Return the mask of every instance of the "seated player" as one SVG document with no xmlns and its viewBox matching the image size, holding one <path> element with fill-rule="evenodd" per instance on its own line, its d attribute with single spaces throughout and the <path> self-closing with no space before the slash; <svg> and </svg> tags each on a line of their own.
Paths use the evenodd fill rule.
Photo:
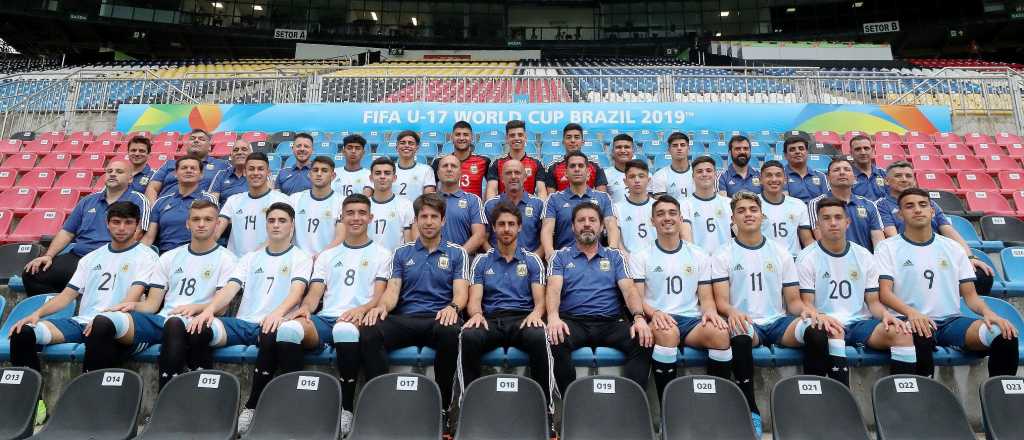
<svg viewBox="0 0 1024 440">
<path fill-rule="evenodd" d="M 811 346 L 804 352 L 804 374 L 825 375 L 829 359 L 820 353 L 827 353 L 828 331 L 841 336 L 842 328 L 833 326 L 827 321 L 819 321 L 816 311 L 801 300 L 798 287 L 799 280 L 792 256 L 786 248 L 762 234 L 763 217 L 759 196 L 748 191 L 734 193 L 731 203 L 732 221 L 736 228 L 736 237 L 713 253 L 712 264 L 712 284 L 719 313 L 727 318 L 732 336 L 730 341 L 733 352 L 733 370 L 736 382 L 744 393 L 752 412 L 752 420 L 756 432 L 761 432 L 761 418 L 753 394 L 753 347 L 772 344 L 790 347 Z M 833 359 L 833 364 L 843 364 L 843 359 Z"/>
<path fill-rule="evenodd" d="M 991 376 L 1016 374 L 1018 359 L 1018 330 L 1010 322 L 994 313 L 978 295 L 973 284 L 975 272 L 963 248 L 953 240 L 935 233 L 931 224 L 934 214 L 928 193 L 918 188 L 908 188 L 899 195 L 897 215 L 906 223 L 903 234 L 886 239 L 880 243 L 875 253 L 879 266 L 879 289 L 882 302 L 904 317 L 912 328 L 917 355 L 917 374 L 927 376 L 934 375 L 933 349 L 935 345 L 956 347 L 972 351 L 989 353 L 988 371 Z M 964 316 L 960 310 L 961 298 L 971 310 L 980 315 L 980 319 Z"/>
<path fill-rule="evenodd" d="M 267 245 L 242 256 L 226 285 L 216 293 L 209 305 L 188 324 L 188 330 L 193 336 L 193 342 L 199 344 L 205 343 L 212 347 L 236 345 L 258 345 L 259 349 L 253 374 L 252 389 L 238 420 L 238 429 L 241 434 L 247 431 L 260 395 L 279 367 L 287 371 L 296 371 L 302 368 L 302 346 L 280 346 L 275 343 L 279 327 L 286 321 L 285 315 L 301 302 L 312 270 L 312 258 L 292 243 L 291 236 L 294 226 L 294 210 L 286 203 L 275 203 L 270 205 L 265 215 L 266 225 Z M 217 317 L 230 303 L 235 296 L 244 289 L 236 317 Z M 293 361 L 298 358 L 299 365 L 280 365 L 279 360 Z M 289 350 L 298 352 L 298 356 L 279 352 Z"/>
<path fill-rule="evenodd" d="M 727 322 L 718 315 L 711 285 L 711 260 L 709 255 L 699 247 L 680 238 L 680 229 L 683 224 L 679 202 L 671 195 L 662 195 L 653 201 L 648 220 L 655 226 L 656 238 L 652 246 L 631 255 L 634 278 L 639 294 L 645 298 L 644 313 L 650 319 L 654 337 L 652 369 L 660 401 L 665 386 L 676 376 L 677 353 L 681 340 L 686 346 L 708 350 L 709 359 L 707 374 L 729 380 L 732 357 Z"/>
<path fill-rule="evenodd" d="M 830 357 L 844 357 L 846 345 L 866 346 L 878 350 L 889 350 L 891 355 L 890 371 L 894 374 L 913 374 L 915 370 L 916 356 L 909 327 L 891 314 L 879 300 L 878 289 L 878 270 L 873 255 L 861 246 L 846 239 L 846 231 L 850 223 L 845 207 L 845 203 L 838 199 L 827 197 L 818 201 L 816 208 L 817 227 L 821 239 L 801 251 L 796 260 L 802 298 L 818 310 L 821 319 L 836 320 L 837 324 L 844 327 L 845 340 L 830 336 L 828 347 Z M 848 373 L 845 366 L 834 365 L 829 368 L 830 376 L 848 385 Z"/>
</svg>

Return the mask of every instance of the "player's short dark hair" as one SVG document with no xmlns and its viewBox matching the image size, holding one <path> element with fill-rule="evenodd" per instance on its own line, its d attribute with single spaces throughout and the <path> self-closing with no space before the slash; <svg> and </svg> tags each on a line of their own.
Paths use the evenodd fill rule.
<svg viewBox="0 0 1024 440">
<path fill-rule="evenodd" d="M 579 131 L 582 136 L 583 131 L 583 127 L 580 124 L 576 123 L 569 123 L 564 126 L 562 131 L 563 135 L 568 132 L 571 131 Z"/>
<path fill-rule="evenodd" d="M 580 151 L 573 151 L 568 153 L 564 156 L 563 160 L 567 165 L 569 161 L 569 160 L 574 157 L 580 157 L 584 159 L 585 164 L 590 162 L 588 157 Z"/>
<path fill-rule="evenodd" d="M 202 168 L 202 159 L 198 155 L 192 154 L 188 154 L 176 160 L 175 165 L 175 172 L 180 168 L 182 162 L 188 160 L 193 160 L 198 163 L 200 168 Z"/>
<path fill-rule="evenodd" d="M 793 144 L 800 143 L 804 143 L 805 148 L 810 146 L 807 139 L 801 136 L 789 136 L 785 138 L 783 146 L 783 153 L 788 152 L 788 147 Z"/>
<path fill-rule="evenodd" d="M 444 218 L 446 209 L 446 202 L 438 193 L 425 193 L 416 198 L 416 199 L 413 203 L 414 214 L 417 218 L 424 206 L 429 207 L 440 213 L 441 217 Z"/>
<path fill-rule="evenodd" d="M 318 163 L 325 165 L 329 167 L 333 170 L 335 168 L 335 164 L 333 159 L 327 156 L 321 155 L 317 155 L 319 156 L 314 157 L 310 165 Z"/>
<path fill-rule="evenodd" d="M 680 139 L 685 140 L 690 145 L 690 139 L 686 133 L 676 131 L 670 134 L 667 139 L 667 143 L 670 145 L 675 141 Z"/>
<path fill-rule="evenodd" d="M 309 140 L 311 144 L 314 143 L 314 139 L 312 135 L 308 133 L 302 132 L 295 134 L 293 138 L 293 142 L 303 138 Z"/>
<path fill-rule="evenodd" d="M 106 218 L 108 222 L 114 218 L 126 219 L 131 219 L 137 222 L 141 220 L 141 210 L 136 204 L 126 201 L 119 201 L 112 204 L 108 208 Z"/>
<path fill-rule="evenodd" d="M 200 133 L 204 134 L 207 138 L 211 138 L 211 137 L 210 133 L 206 130 L 201 128 L 193 128 L 193 129 L 189 131 L 188 136 L 192 136 L 191 135 L 196 133 Z"/>
<path fill-rule="evenodd" d="M 362 136 L 358 134 L 352 134 L 345 136 L 342 140 L 342 146 L 349 144 L 358 144 L 365 148 L 367 143 L 366 139 Z"/>
<path fill-rule="evenodd" d="M 343 211 L 347 205 L 352 204 L 364 204 L 368 206 L 368 207 L 372 207 L 370 198 L 365 195 L 358 193 L 353 194 L 349 195 L 343 200 L 342 207 Z"/>
<path fill-rule="evenodd" d="M 129 141 L 127 145 L 129 146 L 133 144 L 142 144 L 146 146 L 146 152 L 150 154 L 151 150 L 152 144 L 150 139 L 144 136 L 133 136 Z"/>
<path fill-rule="evenodd" d="M 707 163 L 711 164 L 714 169 L 717 165 L 714 158 L 710 156 L 702 155 L 696 159 L 691 162 L 691 169 L 703 163 Z"/>
<path fill-rule="evenodd" d="M 760 169 L 762 174 L 768 168 L 775 167 L 785 170 L 785 166 L 781 162 L 777 160 L 768 160 L 762 164 L 761 169 Z"/>
<path fill-rule="evenodd" d="M 893 169 L 900 168 L 909 168 L 913 171 L 913 165 L 908 161 L 904 160 L 900 160 L 890 163 L 886 168 L 886 173 L 889 174 Z"/>
<path fill-rule="evenodd" d="M 473 131 L 473 129 L 471 125 L 467 121 L 461 120 L 459 121 L 458 121 L 453 124 L 452 131 L 456 130 L 461 128 L 466 129 Z"/>
<path fill-rule="evenodd" d="M 386 166 L 390 166 L 393 172 L 396 172 L 396 165 L 394 161 L 387 156 L 381 156 L 374 160 L 371 164 L 370 168 L 371 174 L 375 166 L 381 165 Z"/>
<path fill-rule="evenodd" d="M 294 208 L 290 204 L 283 202 L 275 202 L 270 205 L 267 209 L 266 214 L 269 218 L 269 213 L 275 210 L 280 210 L 284 212 L 288 215 L 291 220 L 294 220 L 295 214 Z"/>
<path fill-rule="evenodd" d="M 734 145 L 741 142 L 745 142 L 750 143 L 750 140 L 746 136 L 737 134 L 730 137 L 728 143 L 729 151 L 731 151 Z"/>
<path fill-rule="evenodd" d="M 815 214 L 819 216 L 821 212 L 824 208 L 831 207 L 839 207 L 843 211 L 844 217 L 846 214 L 846 203 L 839 199 L 834 197 L 829 196 L 818 200 L 815 209 Z"/>
<path fill-rule="evenodd" d="M 908 188 L 900 193 L 897 199 L 898 206 L 902 205 L 902 201 L 905 197 L 910 196 L 921 196 L 930 201 L 930 197 L 927 191 L 919 188 Z"/>
<path fill-rule="evenodd" d="M 626 133 L 620 133 L 614 137 L 612 143 L 614 144 L 615 142 L 622 141 L 628 141 L 631 145 L 635 144 L 633 137 Z"/>
<path fill-rule="evenodd" d="M 513 215 L 516 219 L 517 224 L 522 225 L 522 219 L 520 211 L 511 202 L 505 201 L 497 204 L 494 208 L 490 216 L 489 220 L 492 225 L 496 223 L 501 214 L 508 214 Z"/>
<path fill-rule="evenodd" d="M 218 210 L 220 209 L 217 204 L 209 200 L 203 199 L 197 199 L 190 204 L 189 210 L 195 210 L 211 208 Z"/>
<path fill-rule="evenodd" d="M 852 163 L 850 159 L 843 155 L 837 155 L 832 158 L 829 163 L 826 169 L 826 174 L 830 173 L 834 165 L 842 162 L 846 162 L 848 164 L 852 167 Z"/>
<path fill-rule="evenodd" d="M 673 196 L 667 194 L 663 194 L 655 198 L 651 208 L 652 217 L 658 204 L 663 203 L 667 203 L 673 205 L 677 210 L 680 208 L 680 204 L 678 200 Z"/>
<path fill-rule="evenodd" d="M 870 137 L 865 134 L 859 134 L 854 136 L 849 140 L 849 144 L 852 149 L 852 143 L 856 141 L 867 140 L 872 147 L 873 147 L 873 142 Z"/>
<path fill-rule="evenodd" d="M 650 173 L 650 169 L 645 161 L 641 160 L 634 159 L 634 160 L 627 161 L 624 167 L 624 173 L 628 173 L 631 168 L 638 168 L 642 170 L 647 173 Z"/>
<path fill-rule="evenodd" d="M 245 161 L 246 165 L 250 161 L 256 160 L 257 161 L 262 161 L 266 163 L 269 168 L 269 158 L 265 153 L 261 152 L 254 152 L 247 155 Z"/>
<path fill-rule="evenodd" d="M 516 119 L 508 121 L 505 125 L 505 132 L 507 133 L 513 129 L 521 128 L 525 130 L 526 126 L 525 122 L 521 120 Z"/>
<path fill-rule="evenodd" d="M 571 218 L 574 223 L 577 216 L 579 212 L 584 210 L 591 209 L 597 213 L 599 222 L 603 224 L 604 217 L 600 207 L 596 203 L 588 202 L 580 203 L 573 208 Z"/>
<path fill-rule="evenodd" d="M 418 133 L 412 130 L 404 130 L 399 132 L 395 139 L 396 143 L 397 142 L 406 137 L 412 137 L 415 141 L 417 145 L 420 143 L 420 137 Z"/>
</svg>

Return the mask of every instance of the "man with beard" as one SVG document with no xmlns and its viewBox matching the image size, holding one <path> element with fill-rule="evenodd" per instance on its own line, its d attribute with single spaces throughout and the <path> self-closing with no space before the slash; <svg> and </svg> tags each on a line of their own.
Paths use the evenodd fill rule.
<svg viewBox="0 0 1024 440">
<path fill-rule="evenodd" d="M 819 171 L 808 169 L 807 165 L 808 153 L 807 141 L 801 136 L 792 136 L 785 139 L 783 148 L 786 160 L 785 173 L 788 179 L 785 188 L 789 196 L 794 197 L 805 203 L 811 199 L 829 191 L 827 177 Z"/>
<path fill-rule="evenodd" d="M 587 203 L 593 204 L 600 209 L 604 227 L 607 231 L 609 247 L 620 249 L 620 232 L 615 212 L 609 196 L 604 192 L 593 190 L 587 186 L 588 170 L 586 157 L 581 152 L 574 152 L 567 155 L 566 161 L 567 167 L 567 173 L 571 186 L 565 190 L 554 193 L 546 202 L 544 211 L 541 234 L 541 241 L 546 256 L 554 255 L 554 251 L 573 244 L 574 239 L 572 213 L 577 205 Z"/>
<path fill-rule="evenodd" d="M 718 184 L 719 192 L 730 197 L 738 191 L 747 191 L 757 194 L 761 192 L 760 174 L 757 170 L 748 166 L 751 155 L 750 141 L 747 137 L 740 135 L 733 135 L 728 143 L 731 162 L 720 176 Z"/>
<path fill-rule="evenodd" d="M 279 191 L 286 195 L 290 195 L 311 188 L 311 182 L 309 177 L 313 148 L 313 138 L 310 134 L 304 133 L 298 133 L 294 137 L 291 147 L 293 156 L 295 162 L 292 166 L 281 169 L 277 175 L 275 186 Z"/>
<path fill-rule="evenodd" d="M 452 154 L 461 161 L 461 175 L 459 179 L 459 186 L 461 190 L 479 197 L 483 197 L 483 182 L 490 164 L 490 159 L 482 155 L 474 154 L 473 133 L 471 125 L 465 121 L 457 121 L 453 126 L 451 137 L 454 150 Z M 436 175 L 438 173 L 440 158 L 436 158 L 431 165 Z"/>
</svg>

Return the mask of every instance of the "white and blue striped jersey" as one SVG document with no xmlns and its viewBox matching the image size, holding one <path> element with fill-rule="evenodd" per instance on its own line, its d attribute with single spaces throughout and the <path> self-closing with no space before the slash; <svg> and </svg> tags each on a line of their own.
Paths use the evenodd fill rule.
<svg viewBox="0 0 1024 440">
<path fill-rule="evenodd" d="M 204 253 L 196 253 L 186 244 L 165 253 L 161 256 L 157 265 L 154 269 L 149 287 L 164 289 L 163 305 L 158 314 L 167 317 L 174 308 L 181 305 L 209 303 L 218 289 L 227 283 L 237 263 L 237 257 L 225 248 L 219 245 Z"/>
<path fill-rule="evenodd" d="M 293 281 L 300 281 L 307 284 L 311 275 L 313 262 L 310 255 L 293 245 L 281 253 L 271 253 L 266 247 L 246 254 L 241 258 L 229 280 L 242 286 L 244 292 L 236 317 L 249 322 L 257 323 L 281 304 L 287 297 Z"/>
<path fill-rule="evenodd" d="M 755 324 L 764 325 L 771 323 L 785 315 L 786 311 L 782 290 L 786 287 L 799 285 L 798 274 L 792 257 L 786 249 L 765 236 L 760 246 L 748 247 L 735 240 L 730 241 L 713 253 L 712 270 L 712 282 L 728 281 L 730 288 L 730 302 L 733 307 L 748 315 Z"/>
<path fill-rule="evenodd" d="M 840 321 L 845 325 L 855 321 L 872 318 L 865 299 L 866 295 L 878 292 L 878 270 L 873 255 L 860 245 L 847 241 L 847 248 L 840 254 L 834 254 L 822 247 L 819 242 L 815 242 L 800 252 L 796 261 L 801 293 L 814 294 L 814 306 L 819 312 L 824 313 Z"/>
<path fill-rule="evenodd" d="M 147 286 L 151 278 L 155 261 L 159 258 L 157 253 L 148 245 L 137 243 L 126 249 L 117 251 L 108 244 L 100 247 L 87 254 L 79 260 L 77 267 L 67 286 L 81 295 L 78 314 L 73 319 L 82 324 L 87 324 L 99 313 L 122 302 L 131 287 L 135 285 Z"/>
<path fill-rule="evenodd" d="M 650 247 L 637 253 L 631 254 L 630 259 L 634 280 L 645 284 L 645 301 L 654 308 L 673 315 L 696 317 L 701 315 L 697 291 L 698 285 L 711 283 L 711 257 L 698 246 L 680 240 L 680 247 L 674 250 L 663 250 L 656 242 Z"/>
<path fill-rule="evenodd" d="M 437 185 L 434 171 L 429 165 L 417 162 L 413 167 L 407 169 L 402 167 L 396 163 L 396 179 L 393 185 L 394 192 L 399 196 L 407 199 L 411 202 L 416 200 L 424 191 L 425 187 L 436 187 Z"/>
<path fill-rule="evenodd" d="M 335 225 L 340 219 L 343 199 L 347 196 L 333 190 L 327 197 L 321 200 L 315 198 L 309 189 L 290 195 L 290 203 L 295 211 L 295 233 L 294 242 L 301 249 L 310 254 L 317 254 L 324 250 L 335 237 Z"/>
<path fill-rule="evenodd" d="M 717 249 L 731 241 L 731 212 L 730 203 L 731 199 L 716 193 L 711 199 L 703 199 L 693 194 L 684 202 L 680 201 L 686 208 L 681 207 L 683 218 L 691 221 L 694 243 L 703 249 Z"/>
<path fill-rule="evenodd" d="M 649 187 L 651 192 L 654 194 L 664 193 L 672 196 L 682 203 L 690 197 L 695 191 L 695 185 L 691 166 L 684 172 L 678 172 L 672 169 L 670 164 L 654 172 Z"/>
<path fill-rule="evenodd" d="M 267 241 L 266 214 L 270 205 L 276 202 L 290 203 L 288 196 L 278 190 L 269 190 L 261 196 L 253 198 L 248 191 L 230 196 L 221 208 L 220 217 L 227 219 L 231 222 L 231 230 L 228 242 L 228 249 L 237 256 L 256 250 Z"/>
<path fill-rule="evenodd" d="M 623 244 L 626 250 L 631 253 L 639 252 L 651 246 L 658 237 L 651 220 L 652 214 L 651 210 L 655 199 L 648 198 L 643 204 L 635 204 L 627 199 L 623 202 L 615 204 L 615 209 L 619 223 Z"/>
<path fill-rule="evenodd" d="M 765 236 L 770 238 L 787 248 L 792 255 L 796 256 L 801 251 L 801 245 L 798 234 L 799 229 L 811 230 L 807 206 L 798 197 L 784 196 L 783 201 L 778 204 L 772 203 L 764 199 L 763 195 L 758 195 L 762 202 L 762 211 L 766 218 L 762 223 L 762 232 Z"/>
<path fill-rule="evenodd" d="M 356 193 L 361 193 L 365 187 L 372 187 L 369 169 L 361 168 L 355 171 L 348 171 L 343 167 L 335 168 L 336 176 L 332 184 L 332 189 L 336 192 L 342 195 L 343 198 Z"/>
<path fill-rule="evenodd" d="M 880 279 L 892 280 L 895 295 L 912 308 L 933 319 L 941 319 L 960 315 L 960 283 L 975 281 L 975 273 L 965 251 L 957 242 L 938 234 L 933 234 L 930 241 L 923 243 L 911 242 L 902 234 L 883 240 L 874 251 L 878 262 Z"/>
<path fill-rule="evenodd" d="M 345 311 L 366 304 L 372 299 L 376 282 L 387 282 L 390 277 L 391 252 L 371 240 L 364 246 L 353 248 L 344 243 L 323 252 L 315 261 L 311 283 L 323 283 L 326 287 L 322 301 L 323 305 L 319 315 L 335 318 L 339 316 Z"/>
<path fill-rule="evenodd" d="M 373 216 L 372 222 L 368 227 L 368 234 L 373 241 L 392 252 L 405 242 L 403 233 L 411 227 L 414 221 L 414 214 L 412 203 L 404 197 L 394 194 L 388 201 L 380 202 L 371 197 L 371 212 Z"/>
</svg>

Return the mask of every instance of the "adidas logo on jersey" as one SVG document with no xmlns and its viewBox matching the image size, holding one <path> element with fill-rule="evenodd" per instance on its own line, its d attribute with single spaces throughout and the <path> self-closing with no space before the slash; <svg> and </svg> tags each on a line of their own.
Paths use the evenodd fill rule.
<svg viewBox="0 0 1024 440">
<path fill-rule="evenodd" d="M 409 259 L 405 264 L 407 266 L 411 266 L 415 264 L 415 261 L 413 259 Z"/>
<path fill-rule="evenodd" d="M 176 274 L 180 274 L 184 273 L 183 269 L 179 267 L 174 273 Z"/>
<path fill-rule="evenodd" d="M 259 268 L 253 273 L 258 274 L 263 274 L 264 272 L 262 268 Z"/>
<path fill-rule="evenodd" d="M 575 267 L 574 263 L 570 262 L 566 267 L 566 269 L 571 269 L 575 268 Z"/>
<path fill-rule="evenodd" d="M 97 264 L 92 270 L 102 270 L 102 266 L 101 264 Z"/>
<path fill-rule="evenodd" d="M 914 266 L 914 265 L 912 261 L 908 259 L 908 261 L 907 259 L 903 265 L 903 267 L 910 267 Z"/>
<path fill-rule="evenodd" d="M 831 277 L 829 272 L 825 272 L 823 275 L 824 280 L 825 279 L 829 279 Z"/>
<path fill-rule="evenodd" d="M 633 220 L 631 216 L 627 216 L 625 220 L 627 222 L 631 222 Z"/>
<path fill-rule="evenodd" d="M 562 208 L 568 208 L 570 207 L 569 202 L 568 204 L 567 202 L 562 205 Z"/>
<path fill-rule="evenodd" d="M 733 270 L 737 271 L 741 271 L 744 270 L 743 266 L 741 264 L 737 264 L 734 268 Z"/>
<path fill-rule="evenodd" d="M 656 266 L 656 268 L 652 271 L 658 273 L 663 272 L 663 268 L 660 266 Z"/>
<path fill-rule="evenodd" d="M 91 208 L 86 212 L 91 213 L 95 213 L 96 211 L 96 209 L 95 208 Z"/>
<path fill-rule="evenodd" d="M 340 260 L 334 264 L 334 267 L 342 267 L 344 264 L 344 262 Z"/>
<path fill-rule="evenodd" d="M 297 214 L 302 215 L 306 214 L 306 210 L 305 209 L 301 209 Z"/>
<path fill-rule="evenodd" d="M 242 214 L 244 213 L 242 209 L 238 209 L 235 213 L 236 214 Z"/>
<path fill-rule="evenodd" d="M 494 275 L 495 273 L 492 268 L 490 268 L 484 273 L 487 275 Z"/>
</svg>

